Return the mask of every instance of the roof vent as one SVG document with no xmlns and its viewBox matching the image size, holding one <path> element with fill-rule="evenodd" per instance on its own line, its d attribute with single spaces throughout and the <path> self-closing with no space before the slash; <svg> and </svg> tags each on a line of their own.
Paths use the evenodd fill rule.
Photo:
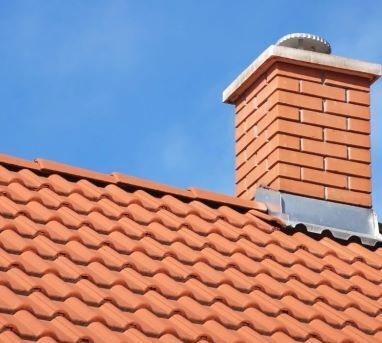
<svg viewBox="0 0 382 343">
<path fill-rule="evenodd" d="M 283 36 L 275 45 L 281 46 L 304 50 L 312 51 L 321 53 L 330 54 L 331 52 L 331 47 L 328 41 L 321 37 L 312 34 L 304 33 L 294 33 Z"/>
<path fill-rule="evenodd" d="M 305 197 L 263 188 L 257 188 L 256 193 L 255 200 L 266 204 L 270 214 L 280 218 L 289 226 L 296 226 L 302 224 L 306 227 L 308 231 L 320 234 L 326 230 L 331 232 L 333 236 L 340 239 L 347 240 L 352 236 L 359 237 L 363 244 L 374 246 L 378 242 L 382 242 L 382 236 L 379 231 L 380 227 L 378 223 L 376 215 L 372 209 Z"/>
</svg>

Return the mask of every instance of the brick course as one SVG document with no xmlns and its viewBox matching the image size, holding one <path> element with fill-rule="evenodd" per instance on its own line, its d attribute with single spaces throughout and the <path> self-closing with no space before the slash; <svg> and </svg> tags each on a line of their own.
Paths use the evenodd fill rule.
<svg viewBox="0 0 382 343">
<path fill-rule="evenodd" d="M 245 198 L 253 198 L 256 187 L 261 186 L 311 197 L 367 207 L 371 207 L 370 126 L 370 98 L 369 93 L 370 83 L 368 79 L 344 73 L 320 70 L 320 68 L 295 65 L 292 63 L 276 62 L 267 71 L 263 73 L 237 102 L 236 111 L 236 195 Z"/>
</svg>

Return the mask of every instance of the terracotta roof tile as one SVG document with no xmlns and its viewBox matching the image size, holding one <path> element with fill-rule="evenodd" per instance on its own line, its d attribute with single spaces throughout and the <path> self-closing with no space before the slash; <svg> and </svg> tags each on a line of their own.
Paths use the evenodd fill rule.
<svg viewBox="0 0 382 343">
<path fill-rule="evenodd" d="M 353 341 L 366 342 L 382 340 L 382 258 L 381 247 L 374 251 L 354 242 L 344 245 L 328 237 L 315 238 L 302 232 L 289 231 L 280 221 L 266 214 L 264 205 L 194 189 L 184 191 L 119 174 L 105 175 L 44 160 L 30 162 L 0 155 L 0 341 L 115 341 L 152 342 L 215 341 L 238 342 Z"/>
</svg>

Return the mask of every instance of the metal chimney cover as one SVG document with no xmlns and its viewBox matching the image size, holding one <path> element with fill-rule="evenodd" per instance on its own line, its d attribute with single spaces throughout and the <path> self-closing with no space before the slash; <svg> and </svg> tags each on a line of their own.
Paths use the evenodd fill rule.
<svg viewBox="0 0 382 343">
<path fill-rule="evenodd" d="M 304 50 L 312 51 L 321 53 L 330 54 L 331 52 L 331 47 L 328 41 L 323 38 L 316 35 L 305 33 L 294 33 L 283 36 L 275 45 L 281 46 Z"/>
</svg>

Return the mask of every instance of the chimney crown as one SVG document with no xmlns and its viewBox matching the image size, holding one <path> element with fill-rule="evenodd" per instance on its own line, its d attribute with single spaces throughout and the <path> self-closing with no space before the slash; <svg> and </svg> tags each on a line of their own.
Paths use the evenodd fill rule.
<svg viewBox="0 0 382 343">
<path fill-rule="evenodd" d="M 277 61 L 282 61 L 291 63 L 296 65 L 307 66 L 312 66 L 314 65 L 322 70 L 330 70 L 358 76 L 362 76 L 369 79 L 372 83 L 382 75 L 382 65 L 334 55 L 325 54 L 307 50 L 303 50 L 280 45 L 271 45 L 252 62 L 223 92 L 222 100 L 226 103 L 234 104 L 236 99 L 248 88 L 253 81 L 258 76 L 271 65 Z"/>
</svg>

